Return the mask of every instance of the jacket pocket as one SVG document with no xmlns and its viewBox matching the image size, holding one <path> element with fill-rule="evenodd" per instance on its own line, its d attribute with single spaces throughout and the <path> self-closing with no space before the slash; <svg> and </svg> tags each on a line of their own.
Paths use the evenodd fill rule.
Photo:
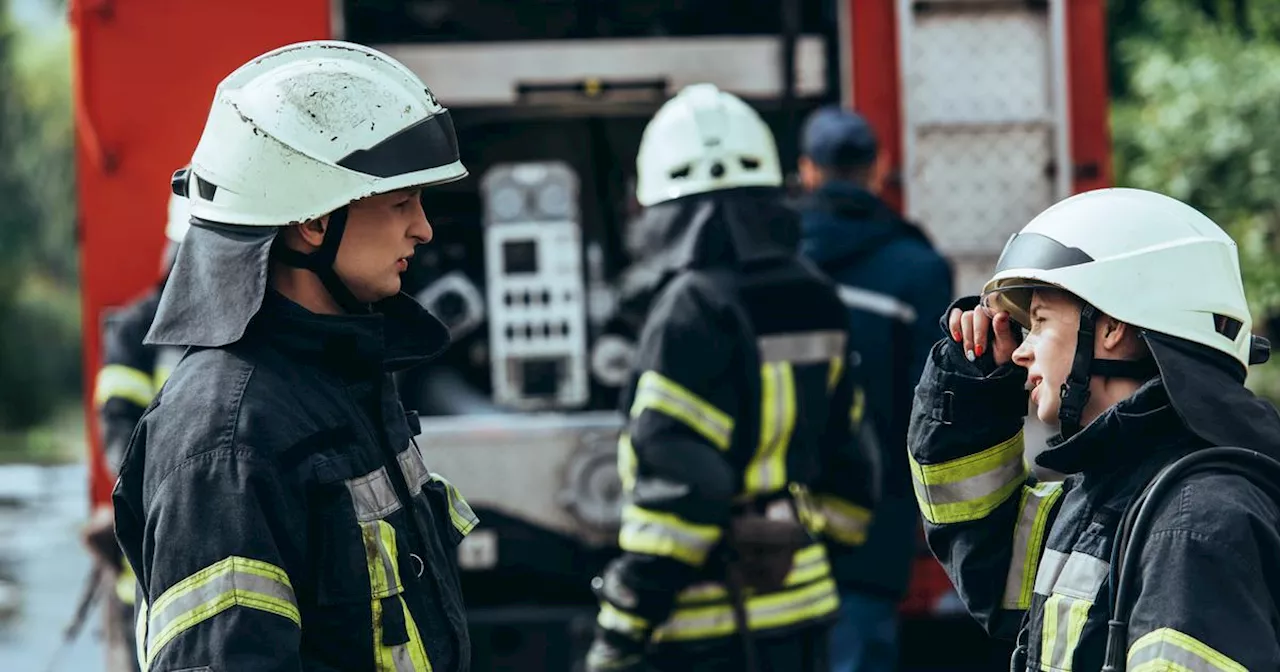
<svg viewBox="0 0 1280 672">
<path fill-rule="evenodd" d="M 378 519 L 359 523 L 368 563 L 369 589 L 371 608 L 375 669 L 379 672 L 418 672 L 432 669 L 417 627 L 403 595 L 404 588 L 399 568 L 399 552 L 395 529 L 385 520 Z"/>
<path fill-rule="evenodd" d="M 411 493 L 416 498 L 422 497 L 431 522 L 444 537 L 444 530 L 448 530 L 447 537 L 457 546 L 475 527 L 480 521 L 459 490 L 442 475 L 429 471 L 415 442 L 411 441 L 409 445 L 397 458 Z"/>
<path fill-rule="evenodd" d="M 1109 562 L 1079 550 L 1067 554 L 1052 550 L 1046 550 L 1037 575 L 1037 592 L 1047 596 L 1042 609 L 1039 653 L 1041 669 L 1053 671 L 1071 670 L 1078 649 L 1086 634 L 1090 614 L 1108 577 Z"/>
<path fill-rule="evenodd" d="M 365 612 L 371 620 L 365 631 L 377 672 L 420 672 L 432 669 L 420 632 L 405 600 L 405 584 L 401 570 L 402 553 L 394 520 L 404 522 L 408 513 L 396 495 L 387 468 L 383 466 L 366 474 L 336 479 L 324 487 L 335 489 L 321 520 L 322 555 L 319 559 L 317 597 L 318 605 L 356 616 Z M 335 633 L 339 638 L 349 634 L 359 623 L 347 623 L 348 633 Z M 344 489 L 349 497 L 337 496 Z"/>
<path fill-rule="evenodd" d="M 455 545 L 459 543 L 479 524 L 479 518 L 473 511 L 459 490 L 443 476 L 433 472 L 430 481 L 426 487 L 429 496 L 432 500 L 433 506 L 436 510 L 444 509 L 448 511 L 450 536 Z"/>
</svg>

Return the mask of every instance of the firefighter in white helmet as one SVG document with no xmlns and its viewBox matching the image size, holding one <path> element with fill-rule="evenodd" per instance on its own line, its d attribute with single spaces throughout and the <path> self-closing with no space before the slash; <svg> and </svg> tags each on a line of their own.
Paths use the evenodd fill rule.
<svg viewBox="0 0 1280 672">
<path fill-rule="evenodd" d="M 432 230 L 420 202 L 420 189 L 466 177 L 448 112 L 409 69 L 379 51 L 346 42 L 314 41 L 284 46 L 252 59 L 221 81 L 189 169 L 175 174 L 173 189 L 190 200 L 191 222 L 146 341 L 189 348 L 142 420 L 128 447 L 114 495 L 118 541 L 139 576 L 137 650 L 145 669 L 275 670 L 294 669 L 466 670 L 471 658 L 454 548 L 477 521 L 455 488 L 427 468 L 413 440 L 418 421 L 399 404 L 390 375 L 438 355 L 449 344 L 445 327 L 400 290 L 400 276 L 417 246 L 432 240 Z"/>
<path fill-rule="evenodd" d="M 182 353 L 181 348 L 145 345 L 143 341 L 154 319 L 164 285 L 186 231 L 189 212 L 187 200 L 179 195 L 170 195 L 165 230 L 166 245 L 162 257 L 162 274 L 160 282 L 134 301 L 108 314 L 103 321 L 102 342 L 102 365 L 96 376 L 94 400 L 102 446 L 108 467 L 116 474 L 131 434 L 148 405 L 165 382 Z M 135 578 L 131 567 L 122 557 L 114 536 L 113 516 L 110 507 L 104 506 L 95 512 L 83 533 L 85 542 L 97 562 L 106 566 L 115 576 L 115 593 L 106 600 L 105 626 L 107 647 L 119 655 L 108 655 L 109 664 L 128 660 L 131 670 L 139 667 L 134 657 L 133 610 L 135 598 Z M 111 668 L 108 672 L 123 672 Z"/>
<path fill-rule="evenodd" d="M 657 112 L 642 136 L 637 162 L 637 198 L 645 210 L 636 227 L 637 278 L 647 278 L 651 306 L 641 330 L 632 376 L 621 398 L 629 422 L 619 443 L 619 469 L 625 497 L 619 543 L 622 553 L 594 584 L 601 602 L 596 638 L 586 661 L 590 670 L 826 670 L 827 632 L 840 604 L 823 542 L 861 545 L 871 513 L 870 470 L 858 433 L 861 421 L 845 311 L 832 284 L 798 257 L 799 216 L 782 205 L 780 165 L 771 130 L 746 102 L 705 83 L 685 88 Z"/>
<path fill-rule="evenodd" d="M 909 440 L 915 487 L 931 547 L 943 563 L 969 609 L 993 636 L 1019 640 L 1016 669 L 1102 669 L 1122 514 L 1156 473 L 1179 458 L 1214 446 L 1237 446 L 1280 458 L 1280 418 L 1271 404 L 1255 397 L 1243 386 L 1248 365 L 1265 361 L 1270 347 L 1252 334 L 1234 241 L 1209 218 L 1173 198 L 1136 189 L 1104 189 L 1071 197 L 1049 208 L 1010 239 L 981 298 L 961 299 L 942 321 L 948 336 L 935 345 L 917 391 Z M 1152 524 L 1144 538 L 1130 540 L 1141 569 L 1133 612 L 1119 622 L 1113 654 L 1134 670 L 1262 670 L 1280 666 L 1280 639 L 1274 615 L 1280 603 L 1270 570 L 1280 562 L 1280 505 L 1255 483 L 1237 475 L 1201 471 L 1177 482 L 1171 496 L 1152 501 Z M 1024 464 L 1022 431 L 1029 395 L 1038 418 L 1061 429 L 1035 463 L 1067 477 L 1060 482 L 1038 481 Z"/>
</svg>

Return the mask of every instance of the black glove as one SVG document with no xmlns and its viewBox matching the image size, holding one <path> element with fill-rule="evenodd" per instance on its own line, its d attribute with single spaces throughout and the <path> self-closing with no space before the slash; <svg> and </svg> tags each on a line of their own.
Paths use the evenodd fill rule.
<svg viewBox="0 0 1280 672">
<path fill-rule="evenodd" d="M 971 361 L 967 359 L 962 344 L 953 339 L 949 326 L 950 313 L 955 309 L 966 311 L 975 310 L 980 302 L 980 297 L 975 295 L 957 298 L 940 317 L 939 326 L 945 337 L 946 344 L 941 348 L 940 355 L 948 363 L 947 370 L 979 378 L 997 375 L 1017 366 L 1011 363 L 997 365 L 994 358 L 994 332 L 988 333 L 989 340 L 981 355 Z M 1021 342 L 1021 331 L 1015 327 L 1012 334 L 1016 342 Z"/>
<path fill-rule="evenodd" d="M 586 672 L 652 672 L 652 668 L 647 664 L 645 654 L 645 643 L 630 639 L 624 636 L 597 629 L 597 634 L 587 654 L 586 663 Z"/>
</svg>

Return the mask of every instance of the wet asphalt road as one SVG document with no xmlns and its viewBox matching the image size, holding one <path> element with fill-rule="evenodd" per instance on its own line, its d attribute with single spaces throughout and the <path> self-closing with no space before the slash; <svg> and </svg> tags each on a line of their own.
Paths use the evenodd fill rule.
<svg viewBox="0 0 1280 672">
<path fill-rule="evenodd" d="M 84 465 L 54 467 L 0 466 L 0 585 L 0 632 L 0 670 L 7 672 L 44 672 L 59 648 L 63 633 L 73 614 L 91 567 L 91 560 L 78 541 L 78 530 L 87 518 L 87 479 Z M 77 641 L 63 651 L 53 672 L 100 672 L 104 669 L 98 608 L 93 610 Z M 16 585 L 16 604 L 6 596 L 13 594 L 4 587 Z"/>
</svg>

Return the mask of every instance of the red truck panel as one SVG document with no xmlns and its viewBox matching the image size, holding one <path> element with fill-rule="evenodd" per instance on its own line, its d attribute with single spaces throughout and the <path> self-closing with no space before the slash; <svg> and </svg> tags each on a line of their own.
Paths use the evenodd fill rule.
<svg viewBox="0 0 1280 672">
<path fill-rule="evenodd" d="M 95 504 L 108 502 L 114 479 L 103 462 L 92 404 L 93 385 L 100 358 L 99 324 L 103 309 L 125 303 L 158 280 L 170 175 L 187 161 L 198 140 L 217 83 L 233 69 L 259 53 L 295 41 L 330 37 L 330 5 L 323 0 L 176 2 L 157 0 L 73 0 L 69 10 L 72 23 L 77 177 L 82 288 L 84 391 L 90 438 L 91 498 Z"/>
</svg>

